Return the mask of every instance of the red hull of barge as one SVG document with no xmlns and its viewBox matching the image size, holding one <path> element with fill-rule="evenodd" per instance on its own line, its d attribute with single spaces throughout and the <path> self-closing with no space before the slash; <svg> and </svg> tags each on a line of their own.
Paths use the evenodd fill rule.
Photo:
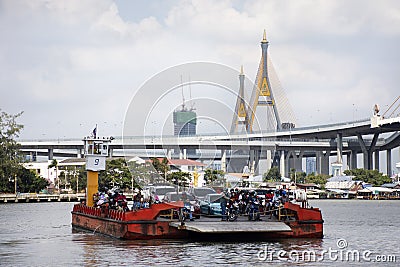
<svg viewBox="0 0 400 267">
<path fill-rule="evenodd" d="M 284 204 L 284 208 L 289 211 L 296 213 L 296 220 L 288 222 L 288 224 L 293 232 L 283 233 L 281 234 L 286 235 L 289 237 L 295 237 L 318 238 L 323 238 L 323 221 L 321 211 L 317 208 L 301 208 L 299 205 L 288 202 Z"/>
<path fill-rule="evenodd" d="M 80 204 L 75 205 L 72 212 L 72 224 L 73 228 L 87 230 L 122 239 L 136 239 L 140 240 L 151 239 L 179 239 L 187 237 L 187 233 L 184 232 L 169 226 L 170 220 L 156 220 L 157 217 L 162 210 L 166 210 L 174 208 L 182 208 L 184 203 L 178 202 L 176 204 L 164 203 L 152 205 L 152 208 L 135 211 L 126 212 L 111 210 L 104 212 L 99 208 L 90 207 Z"/>
<path fill-rule="evenodd" d="M 169 203 L 154 204 L 148 209 L 142 209 L 137 211 L 123 212 L 110 210 L 105 214 L 98 208 L 88 207 L 81 204 L 76 204 L 72 212 L 72 224 L 73 228 L 83 229 L 122 239 L 135 240 L 158 239 L 198 239 L 221 240 L 229 240 L 233 238 L 242 240 L 251 239 L 263 240 L 277 238 L 323 238 L 323 222 L 321 212 L 318 208 L 303 208 L 298 205 L 289 202 L 285 203 L 284 207 L 288 212 L 292 214 L 295 220 L 289 220 L 285 222 L 292 231 L 276 232 L 247 232 L 238 234 L 234 232 L 227 234 L 193 232 L 171 226 L 169 223 L 175 220 L 159 219 L 160 211 L 183 207 L 183 202 Z M 240 224 L 240 222 L 229 222 L 232 224 Z"/>
</svg>

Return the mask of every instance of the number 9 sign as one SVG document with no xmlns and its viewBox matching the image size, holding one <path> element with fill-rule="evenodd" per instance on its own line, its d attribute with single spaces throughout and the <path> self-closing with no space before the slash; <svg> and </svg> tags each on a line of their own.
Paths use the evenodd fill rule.
<svg viewBox="0 0 400 267">
<path fill-rule="evenodd" d="M 106 158 L 104 157 L 86 155 L 86 170 L 97 171 L 105 170 L 105 162 Z"/>
</svg>

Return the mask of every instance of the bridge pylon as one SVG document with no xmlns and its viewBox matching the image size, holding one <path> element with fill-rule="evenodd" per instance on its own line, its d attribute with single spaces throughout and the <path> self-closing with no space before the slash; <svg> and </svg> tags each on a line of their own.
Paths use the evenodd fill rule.
<svg viewBox="0 0 400 267">
<path fill-rule="evenodd" d="M 244 86 L 245 76 L 243 70 L 243 66 L 241 66 L 241 71 L 239 75 L 239 90 L 238 97 L 237 99 L 230 132 L 233 133 L 245 133 L 249 131 L 248 109 L 248 104 L 246 103 L 244 91 Z"/>
<path fill-rule="evenodd" d="M 266 31 L 264 30 L 261 46 L 262 52 L 260 61 L 255 81 L 254 86 L 250 92 L 250 99 L 246 98 L 245 93 L 243 67 L 241 70 L 241 74 L 239 75 L 240 85 L 231 127 L 231 133 L 239 133 L 244 131 L 240 129 L 245 128 L 246 132 L 251 133 L 257 131 L 268 130 L 268 131 L 295 128 L 295 118 L 294 113 L 276 75 L 268 52 L 269 42 L 266 37 Z M 246 127 L 237 127 L 242 124 Z"/>
<path fill-rule="evenodd" d="M 268 116 L 273 116 L 276 122 L 276 126 L 275 126 L 277 130 L 281 129 L 281 120 L 277 108 L 276 103 L 270 81 L 268 69 L 268 49 L 269 43 L 266 37 L 266 32 L 264 29 L 263 38 L 261 42 L 262 54 L 255 82 L 255 87 L 252 92 L 252 95 L 250 101 L 251 106 L 249 110 L 250 111 L 249 122 L 249 131 L 252 133 L 256 115 L 256 111 L 259 106 L 265 106 L 267 107 L 266 117 L 268 122 Z"/>
</svg>

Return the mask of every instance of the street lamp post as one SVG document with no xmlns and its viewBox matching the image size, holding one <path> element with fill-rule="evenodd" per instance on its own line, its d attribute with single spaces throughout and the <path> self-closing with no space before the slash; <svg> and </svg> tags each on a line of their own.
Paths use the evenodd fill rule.
<svg viewBox="0 0 400 267">
<path fill-rule="evenodd" d="M 66 190 L 67 180 L 67 176 L 66 171 L 67 171 L 65 168 L 64 174 L 64 178 L 65 182 L 64 186 L 64 190 Z"/>
<path fill-rule="evenodd" d="M 132 174 L 131 175 L 131 186 L 132 194 L 134 191 L 134 178 Z"/>
<path fill-rule="evenodd" d="M 17 198 L 17 176 L 15 173 L 14 178 L 14 191 Z"/>
<path fill-rule="evenodd" d="M 157 121 L 155 120 L 151 122 L 153 130 L 153 135 L 152 139 L 153 145 L 153 156 L 155 159 L 155 147 L 156 147 L 155 143 L 156 129 Z"/>
<path fill-rule="evenodd" d="M 76 193 L 80 192 L 79 191 L 79 176 L 75 175 L 77 174 L 76 167 L 75 165 L 74 170 L 74 175 L 76 179 L 77 184 L 76 185 Z"/>
</svg>

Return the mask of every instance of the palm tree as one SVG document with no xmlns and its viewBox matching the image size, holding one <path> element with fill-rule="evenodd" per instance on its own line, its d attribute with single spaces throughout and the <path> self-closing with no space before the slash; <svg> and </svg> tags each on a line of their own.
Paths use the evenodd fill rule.
<svg viewBox="0 0 400 267">
<path fill-rule="evenodd" d="M 56 159 L 53 159 L 51 163 L 48 165 L 48 169 L 53 168 L 55 168 L 56 172 L 57 185 L 59 193 L 60 195 L 60 187 L 59 183 L 58 170 L 58 163 Z"/>
</svg>

